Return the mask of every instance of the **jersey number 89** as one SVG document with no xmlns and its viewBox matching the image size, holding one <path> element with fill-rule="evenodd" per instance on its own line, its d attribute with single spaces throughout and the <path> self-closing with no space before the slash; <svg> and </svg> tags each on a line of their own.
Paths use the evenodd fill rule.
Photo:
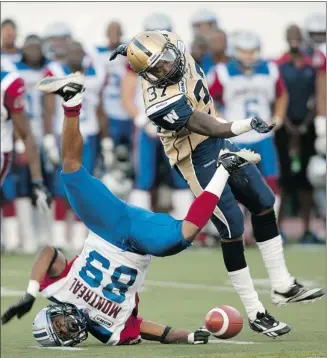
<svg viewBox="0 0 327 358">
<path fill-rule="evenodd" d="M 104 286 L 102 290 L 103 295 L 108 299 L 114 302 L 119 304 L 123 303 L 126 298 L 125 294 L 129 288 L 133 285 L 136 279 L 137 274 L 137 270 L 123 265 L 116 267 L 111 277 L 111 282 Z M 80 277 L 92 288 L 96 288 L 100 286 L 103 279 L 103 272 L 99 269 L 92 265 L 93 261 L 100 263 L 105 270 L 109 270 L 110 265 L 110 261 L 95 251 L 91 251 L 86 261 L 86 265 L 82 267 L 79 273 Z M 127 283 L 121 282 L 119 280 L 122 274 L 131 277 Z"/>
</svg>

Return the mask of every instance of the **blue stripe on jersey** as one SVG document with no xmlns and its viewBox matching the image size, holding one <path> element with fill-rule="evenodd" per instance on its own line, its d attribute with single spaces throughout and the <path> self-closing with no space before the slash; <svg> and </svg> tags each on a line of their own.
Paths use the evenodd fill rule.
<svg viewBox="0 0 327 358">
<path fill-rule="evenodd" d="M 236 60 L 230 60 L 226 65 L 227 70 L 230 77 L 239 76 L 240 76 L 244 75 L 240 68 L 240 63 Z M 269 71 L 268 62 L 263 60 L 260 60 L 254 67 L 254 73 L 252 74 L 260 74 L 269 75 Z"/>
<path fill-rule="evenodd" d="M 96 48 L 99 53 L 102 53 L 109 52 L 109 49 L 107 47 L 97 46 Z"/>
<path fill-rule="evenodd" d="M 95 76 L 96 74 L 95 68 L 93 66 L 89 66 L 84 69 L 84 75 L 87 76 Z M 62 65 L 63 70 L 66 75 L 68 75 L 72 73 L 72 72 L 68 66 L 66 65 Z"/>
<path fill-rule="evenodd" d="M 9 72 L 5 71 L 1 71 L 1 81 L 4 79 Z"/>
</svg>

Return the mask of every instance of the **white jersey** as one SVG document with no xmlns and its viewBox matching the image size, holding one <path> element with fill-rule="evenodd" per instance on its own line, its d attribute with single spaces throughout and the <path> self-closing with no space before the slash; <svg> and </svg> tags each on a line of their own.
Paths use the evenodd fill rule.
<svg viewBox="0 0 327 358">
<path fill-rule="evenodd" d="M 21 61 L 22 55 L 20 51 L 16 53 L 12 54 L 8 53 L 5 53 L 1 51 L 1 70 L 8 71 L 13 71 L 15 67 L 13 63 Z"/>
<path fill-rule="evenodd" d="M 247 76 L 240 71 L 238 63 L 232 60 L 225 64 L 218 64 L 212 72 L 208 76 L 210 93 L 214 99 L 219 97 L 224 107 L 224 118 L 228 121 L 235 121 L 257 116 L 269 123 L 271 122 L 272 112 L 271 107 L 275 101 L 278 93 L 282 88 L 278 67 L 275 63 L 271 62 L 263 61 L 255 68 L 255 72 L 251 75 Z M 233 138 L 233 142 L 240 143 L 248 143 L 260 141 L 274 134 L 270 133 L 262 134 L 252 131 Z"/>
<path fill-rule="evenodd" d="M 12 110 L 23 108 L 23 104 L 15 101 L 20 100 L 20 96 L 24 94 L 24 88 L 19 75 L 17 72 L 9 72 L 1 71 L 1 153 L 11 152 L 13 149 L 13 124 L 10 115 Z M 6 103 L 6 98 L 11 98 L 10 102 Z M 18 83 L 18 86 L 15 85 Z"/>
<path fill-rule="evenodd" d="M 137 294 L 143 286 L 148 266 L 151 260 L 151 256 L 147 255 L 140 255 L 122 250 L 112 245 L 98 236 L 94 233 L 90 232 L 85 244 L 82 252 L 73 263 L 69 271 L 66 276 L 48 285 L 41 292 L 46 299 L 52 297 L 61 302 L 67 302 L 75 305 L 81 309 L 86 310 L 91 320 L 100 324 L 103 328 L 104 335 L 110 339 L 106 344 L 115 345 L 119 343 L 121 333 L 125 327 L 125 324 L 131 315 L 136 305 Z"/>
<path fill-rule="evenodd" d="M 93 65 L 90 65 L 84 69 L 85 83 L 84 81 L 85 90 L 83 97 L 83 102 L 80 114 L 80 130 L 83 137 L 85 139 L 89 136 L 97 135 L 100 129 L 97 112 L 100 100 L 100 94 L 103 87 L 104 80 L 103 73 L 99 73 Z M 64 113 L 62 106 L 62 100 L 58 96 L 56 99 L 56 108 L 53 120 L 53 130 L 56 136 L 60 136 L 62 132 Z M 58 62 L 52 61 L 47 67 L 47 74 L 55 76 L 65 76 L 71 74 L 69 67 Z"/>
<path fill-rule="evenodd" d="M 25 98 L 26 112 L 29 118 L 32 131 L 37 143 L 41 145 L 43 138 L 44 129 L 43 122 L 43 95 L 40 91 L 35 88 L 36 83 L 41 80 L 44 76 L 44 68 L 35 69 L 20 61 L 14 64 L 16 70 L 24 81 L 25 85 Z"/>
<path fill-rule="evenodd" d="M 127 60 L 124 56 L 119 56 L 113 61 L 109 61 L 109 59 L 111 52 L 108 48 L 104 47 L 97 47 L 98 57 L 100 61 L 104 67 L 106 72 L 107 78 L 105 86 L 103 93 L 103 104 L 104 110 L 108 118 L 119 120 L 129 120 L 130 118 L 128 114 L 124 108 L 122 104 L 121 85 L 122 79 L 125 74 L 127 70 Z"/>
</svg>

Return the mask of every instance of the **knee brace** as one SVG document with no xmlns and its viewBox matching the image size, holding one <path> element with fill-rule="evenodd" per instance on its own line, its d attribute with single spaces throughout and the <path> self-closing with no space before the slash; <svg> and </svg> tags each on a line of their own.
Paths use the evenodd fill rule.
<svg viewBox="0 0 327 358">
<path fill-rule="evenodd" d="M 221 244 L 223 254 L 224 262 L 228 272 L 231 272 L 243 269 L 247 266 L 244 254 L 244 249 L 243 240 L 241 239 L 237 241 L 222 241 Z"/>
<path fill-rule="evenodd" d="M 279 235 L 279 231 L 277 226 L 275 212 L 272 210 L 266 214 L 259 216 L 261 215 L 254 215 L 252 214 L 251 218 L 254 236 L 257 242 L 264 242 L 276 237 Z"/>
</svg>

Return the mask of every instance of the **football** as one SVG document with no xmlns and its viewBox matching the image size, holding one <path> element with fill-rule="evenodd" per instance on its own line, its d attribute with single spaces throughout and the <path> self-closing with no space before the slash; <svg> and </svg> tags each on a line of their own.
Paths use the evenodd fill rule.
<svg viewBox="0 0 327 358">
<path fill-rule="evenodd" d="M 205 325 L 208 331 L 214 336 L 220 339 L 228 339 L 234 337 L 240 333 L 243 327 L 243 319 L 240 313 L 233 307 L 227 305 L 224 305 L 214 308 L 208 312 L 205 318 Z"/>
</svg>

